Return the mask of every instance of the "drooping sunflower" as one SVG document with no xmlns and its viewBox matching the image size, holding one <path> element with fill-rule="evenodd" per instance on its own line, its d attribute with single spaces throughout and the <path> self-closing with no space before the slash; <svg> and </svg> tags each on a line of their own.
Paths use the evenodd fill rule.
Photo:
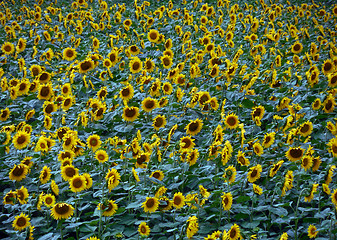
<svg viewBox="0 0 337 240">
<path fill-rule="evenodd" d="M 138 228 L 138 231 L 140 235 L 146 237 L 147 235 L 148 237 L 150 233 L 150 229 L 149 226 L 145 223 L 147 222 L 141 222 Z"/>
<path fill-rule="evenodd" d="M 17 53 L 19 53 L 23 52 L 26 48 L 26 44 L 27 40 L 23 38 L 20 38 L 18 41 L 16 48 Z"/>
<path fill-rule="evenodd" d="M 329 75 L 328 80 L 328 86 L 332 88 L 335 88 L 337 85 L 337 72 L 334 73 Z"/>
<path fill-rule="evenodd" d="M 300 147 L 290 147 L 286 153 L 286 155 L 287 159 L 294 162 L 299 160 L 303 157 L 304 151 L 304 149 Z"/>
<path fill-rule="evenodd" d="M 2 52 L 6 55 L 12 55 L 10 54 L 14 53 L 15 48 L 13 44 L 10 42 L 4 42 L 1 47 Z"/>
<path fill-rule="evenodd" d="M 61 169 L 61 173 L 62 177 L 65 181 L 69 181 L 76 175 L 78 175 L 78 171 L 80 171 L 72 165 L 65 165 L 67 166 L 62 166 Z"/>
<path fill-rule="evenodd" d="M 143 202 L 142 207 L 144 208 L 144 212 L 152 213 L 156 211 L 158 208 L 159 204 L 159 200 L 155 197 L 146 197 L 146 200 Z"/>
<path fill-rule="evenodd" d="M 134 106 L 131 107 L 125 106 L 123 110 L 123 114 L 122 116 L 125 121 L 127 121 L 131 122 L 136 120 L 139 115 L 139 108 L 137 107 L 132 107 Z"/>
<path fill-rule="evenodd" d="M 98 206 L 98 210 L 102 210 L 103 211 L 102 214 L 104 216 L 112 216 L 116 213 L 118 209 L 118 205 L 113 200 L 109 200 L 106 204 L 99 204 Z"/>
<path fill-rule="evenodd" d="M 192 136 L 194 136 L 200 132 L 202 128 L 203 124 L 202 120 L 198 118 L 194 120 L 190 120 L 190 123 L 185 127 L 186 131 L 186 134 L 188 134 Z"/>
<path fill-rule="evenodd" d="M 223 208 L 225 211 L 229 211 L 230 210 L 232 206 L 233 198 L 231 192 L 227 193 L 223 193 L 221 197 L 222 199 L 222 204 Z"/>
<path fill-rule="evenodd" d="M 87 146 L 94 152 L 98 149 L 100 148 L 101 144 L 100 136 L 96 134 L 89 136 L 87 140 Z"/>
<path fill-rule="evenodd" d="M 241 166 L 247 166 L 251 163 L 250 162 L 245 156 L 245 153 L 240 150 L 239 149 L 237 156 L 237 160 Z"/>
<path fill-rule="evenodd" d="M 159 106 L 158 101 L 159 100 L 149 97 L 145 98 L 142 102 L 142 109 L 147 112 L 151 112 L 151 111 Z"/>
<path fill-rule="evenodd" d="M 270 177 L 274 177 L 275 176 L 277 172 L 280 168 L 284 162 L 285 161 L 281 160 L 279 161 L 275 164 L 273 166 L 270 170 L 269 175 Z"/>
<path fill-rule="evenodd" d="M 93 183 L 93 181 L 91 175 L 89 173 L 85 173 L 82 175 L 86 180 L 86 184 L 85 189 L 90 189 L 92 187 Z"/>
<path fill-rule="evenodd" d="M 84 74 L 94 69 L 95 65 L 94 61 L 90 58 L 87 59 L 82 61 L 83 62 L 78 63 L 79 74 L 80 73 Z"/>
<path fill-rule="evenodd" d="M 180 192 L 176 192 L 178 193 L 175 193 L 173 198 L 172 201 L 173 206 L 177 209 L 178 209 L 182 208 L 185 204 L 185 199 L 184 195 Z"/>
<path fill-rule="evenodd" d="M 247 177 L 248 181 L 252 183 L 259 179 L 261 177 L 262 167 L 259 163 L 258 165 L 251 167 L 249 173 L 248 171 Z"/>
<path fill-rule="evenodd" d="M 161 128 L 165 127 L 165 126 L 167 122 L 166 123 L 166 119 L 165 115 L 157 115 L 153 120 L 153 124 L 151 125 L 155 128 L 154 129 L 158 131 Z"/>
<path fill-rule="evenodd" d="M 109 191 L 110 191 L 116 187 L 119 183 L 121 178 L 120 175 L 116 169 L 112 168 L 110 169 L 109 169 L 107 174 L 106 175 L 105 179 L 108 181 L 108 185 Z"/>
<path fill-rule="evenodd" d="M 55 220 L 66 219 L 70 218 L 73 214 L 74 213 L 74 209 L 72 205 L 71 204 L 63 203 L 56 203 L 51 210 L 51 215 Z"/>
<path fill-rule="evenodd" d="M 257 195 L 261 195 L 263 192 L 262 188 L 258 185 L 254 184 L 253 185 L 253 189 L 254 193 L 259 194 Z"/>
<path fill-rule="evenodd" d="M 330 139 L 328 144 L 326 145 L 329 147 L 328 151 L 334 156 L 332 157 L 337 157 L 337 137 Z"/>
<path fill-rule="evenodd" d="M 55 181 L 56 180 L 52 180 L 50 186 L 51 189 L 53 193 L 57 196 L 59 195 L 59 188 Z"/>
<path fill-rule="evenodd" d="M 103 163 L 107 161 L 109 158 L 109 157 L 106 151 L 101 149 L 101 150 L 96 151 L 95 156 L 95 158 L 100 162 L 98 163 Z"/>
<path fill-rule="evenodd" d="M 55 196 L 51 194 L 47 194 L 43 196 L 43 201 L 46 207 L 47 206 L 49 208 L 53 207 L 56 201 Z"/>
<path fill-rule="evenodd" d="M 239 125 L 239 120 L 237 115 L 233 113 L 231 114 L 230 114 L 226 116 L 224 122 L 225 120 L 225 124 L 228 128 L 233 129 L 237 128 Z"/>
<path fill-rule="evenodd" d="M 19 182 L 20 181 L 24 179 L 28 173 L 28 167 L 25 165 L 21 163 L 18 165 L 14 165 L 14 166 L 11 170 L 9 174 L 9 176 L 10 180 L 14 180 Z"/>
<path fill-rule="evenodd" d="M 138 57 L 134 57 L 129 63 L 130 72 L 135 74 L 136 73 L 140 72 L 141 71 L 143 67 L 143 63 L 142 62 Z"/>
<path fill-rule="evenodd" d="M 254 143 L 253 146 L 254 153 L 259 156 L 261 156 L 263 153 L 263 148 L 260 143 L 259 141 L 258 141 Z"/>
<path fill-rule="evenodd" d="M 30 219 L 27 215 L 22 212 L 20 215 L 15 216 L 15 218 L 12 224 L 13 228 L 18 231 L 22 231 L 23 230 L 29 226 L 30 226 L 31 222 L 30 224 Z"/>
<path fill-rule="evenodd" d="M 9 204 L 14 205 L 14 203 L 16 198 L 16 194 L 15 190 L 14 193 L 11 189 L 9 192 L 7 192 L 3 198 L 3 203 L 4 205 Z"/>
<path fill-rule="evenodd" d="M 77 192 L 75 193 L 80 192 L 86 189 L 86 178 L 84 176 L 80 175 L 76 175 L 74 176 L 73 176 L 69 182 L 70 187 L 71 191 L 75 192 Z"/>
<path fill-rule="evenodd" d="M 21 188 L 16 190 L 16 194 L 18 201 L 22 204 L 26 204 L 27 202 L 27 200 L 29 196 L 27 188 L 26 188 L 23 186 L 21 186 Z"/>
<path fill-rule="evenodd" d="M 40 174 L 39 178 L 42 184 L 44 184 L 48 182 L 50 180 L 51 176 L 51 170 L 48 166 L 44 166 L 40 173 Z"/>
</svg>

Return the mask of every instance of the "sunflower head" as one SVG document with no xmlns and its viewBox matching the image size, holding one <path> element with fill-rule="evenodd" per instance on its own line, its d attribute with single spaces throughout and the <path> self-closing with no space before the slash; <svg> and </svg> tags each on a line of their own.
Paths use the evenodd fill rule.
<svg viewBox="0 0 337 240">
<path fill-rule="evenodd" d="M 70 218 L 73 214 L 74 213 L 74 209 L 72 205 L 65 203 L 56 203 L 51 210 L 51 215 L 54 219 L 58 220 L 62 219 L 66 219 Z"/>
</svg>

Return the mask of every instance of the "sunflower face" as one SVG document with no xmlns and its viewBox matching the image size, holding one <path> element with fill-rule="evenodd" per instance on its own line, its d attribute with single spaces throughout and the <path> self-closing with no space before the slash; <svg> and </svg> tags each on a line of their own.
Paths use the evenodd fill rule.
<svg viewBox="0 0 337 240">
<path fill-rule="evenodd" d="M 52 84 L 49 84 L 45 85 L 40 85 L 39 89 L 38 93 L 39 91 L 37 98 L 38 96 L 38 99 L 42 100 L 46 100 L 48 101 L 52 96 L 54 94 L 53 89 L 51 85 Z"/>
<path fill-rule="evenodd" d="M 147 112 L 151 112 L 154 109 L 158 107 L 158 101 L 155 99 L 148 97 L 146 98 L 142 101 L 142 109 Z"/>
<path fill-rule="evenodd" d="M 94 69 L 95 66 L 93 60 L 89 59 L 83 61 L 78 64 L 78 68 L 80 73 L 84 74 Z"/>
<path fill-rule="evenodd" d="M 227 233 L 227 237 L 231 240 L 236 240 L 240 238 L 241 237 L 240 230 L 239 226 L 236 224 L 234 224 Z"/>
<path fill-rule="evenodd" d="M 147 36 L 149 41 L 153 43 L 158 43 L 160 39 L 160 35 L 158 31 L 154 29 L 152 29 L 148 32 Z"/>
<path fill-rule="evenodd" d="M 3 203 L 4 205 L 9 204 L 14 205 L 14 202 L 16 198 L 16 192 L 13 192 L 11 189 L 10 192 L 6 193 L 6 194 L 3 199 Z"/>
<path fill-rule="evenodd" d="M 65 203 L 56 203 L 51 210 L 51 215 L 55 220 L 66 219 L 70 218 L 73 214 L 74 213 L 74 209 L 72 205 Z"/>
<path fill-rule="evenodd" d="M 5 42 L 5 44 L 4 42 L 1 48 L 2 52 L 7 55 L 12 55 L 10 54 L 14 53 L 15 48 L 13 44 L 9 42 Z"/>
<path fill-rule="evenodd" d="M 191 150 L 195 146 L 194 139 L 190 138 L 192 137 L 187 136 L 186 137 L 182 137 L 180 140 L 180 150 L 184 152 L 187 151 L 187 152 Z"/>
<path fill-rule="evenodd" d="M 173 66 L 173 61 L 171 57 L 167 55 L 164 55 L 161 59 L 162 64 L 165 69 L 167 69 L 171 68 L 172 64 Z"/>
<path fill-rule="evenodd" d="M 13 140 L 12 139 L 15 148 L 20 150 L 21 149 L 25 148 L 29 144 L 31 140 L 30 137 L 31 137 L 30 134 L 29 134 L 24 131 L 19 131 L 14 135 Z"/>
<path fill-rule="evenodd" d="M 72 165 L 67 165 L 63 167 L 61 167 L 61 171 L 62 177 L 65 181 L 70 181 L 74 176 L 78 174 L 78 169 L 76 168 Z"/>
<path fill-rule="evenodd" d="M 134 90 L 133 86 L 129 84 L 130 85 L 128 85 L 121 90 L 119 94 L 120 97 L 123 101 L 128 102 L 131 98 L 132 100 L 132 98 L 134 94 Z"/>
<path fill-rule="evenodd" d="M 201 131 L 203 124 L 202 119 L 201 121 L 198 117 L 198 119 L 190 121 L 190 123 L 185 127 L 186 131 L 186 134 L 188 134 L 192 136 L 196 135 L 197 134 Z"/>
<path fill-rule="evenodd" d="M 56 200 L 54 195 L 50 194 L 46 194 L 45 196 L 44 194 L 44 199 L 43 199 L 45 206 L 49 207 L 47 208 L 53 207 L 54 203 L 55 205 Z"/>
<path fill-rule="evenodd" d="M 139 225 L 138 230 L 138 231 L 140 235 L 146 237 L 147 235 L 148 237 L 150 233 L 150 229 L 148 225 L 144 222 L 143 222 Z"/>
<path fill-rule="evenodd" d="M 261 175 L 260 175 L 262 171 L 262 166 L 259 164 L 255 166 L 250 168 L 250 172 L 249 170 L 247 177 L 248 181 L 252 183 L 256 181 L 256 180 L 260 178 Z"/>
<path fill-rule="evenodd" d="M 48 166 L 44 166 L 40 174 L 40 177 L 39 177 L 42 184 L 44 184 L 48 182 L 51 176 L 51 170 Z"/>
<path fill-rule="evenodd" d="M 182 208 L 185 204 L 185 198 L 181 192 L 177 192 L 179 193 L 175 193 L 172 201 L 173 206 L 178 209 Z"/>
<path fill-rule="evenodd" d="M 286 156 L 288 159 L 289 160 L 294 162 L 300 160 L 302 158 L 304 151 L 305 150 L 300 147 L 292 147 L 286 152 Z"/>
<path fill-rule="evenodd" d="M 9 111 L 8 107 L 5 109 L 1 109 L 0 112 L 0 121 L 5 121 L 9 118 L 10 114 L 10 109 Z"/>
<path fill-rule="evenodd" d="M 113 216 L 116 212 L 118 209 L 118 205 L 114 202 L 116 201 L 110 200 L 109 200 L 106 205 L 100 204 L 98 205 L 98 209 L 103 211 L 102 215 L 105 216 Z"/>
<path fill-rule="evenodd" d="M 142 62 L 138 57 L 134 57 L 130 62 L 129 64 L 130 72 L 135 74 L 136 73 L 140 72 L 141 71 L 143 67 L 143 63 Z"/>
<path fill-rule="evenodd" d="M 225 119 L 225 123 L 228 128 L 233 129 L 237 128 L 239 124 L 239 120 L 237 116 L 233 113 L 228 115 L 227 115 Z"/>
<path fill-rule="evenodd" d="M 22 213 L 21 214 L 15 217 L 15 219 L 12 224 L 13 228 L 18 231 L 22 231 L 23 230 L 29 226 L 30 226 L 30 219 L 27 214 Z"/>
<path fill-rule="evenodd" d="M 136 120 L 139 115 L 139 108 L 137 107 L 126 107 L 128 106 L 124 107 L 123 111 L 123 115 L 122 116 L 125 121 L 129 121 L 131 122 Z"/>
<path fill-rule="evenodd" d="M 87 146 L 95 152 L 99 147 L 100 149 L 101 143 L 100 136 L 99 136 L 95 134 L 93 135 L 88 137 L 87 142 Z"/>
<path fill-rule="evenodd" d="M 301 53 L 301 52 L 303 48 L 303 46 L 300 42 L 296 42 L 292 45 L 291 50 L 294 54 L 297 54 Z"/>
<path fill-rule="evenodd" d="M 86 178 L 84 176 L 80 175 L 75 175 L 69 182 L 71 191 L 76 192 L 80 192 L 86 189 Z"/>
<path fill-rule="evenodd" d="M 151 213 L 155 212 L 158 208 L 159 204 L 159 200 L 157 198 L 153 197 L 147 197 L 145 202 L 143 202 L 142 207 L 144 208 L 144 212 L 148 212 Z"/>
<path fill-rule="evenodd" d="M 153 120 L 153 124 L 151 125 L 155 128 L 154 129 L 158 131 L 159 129 L 164 127 L 166 124 L 166 117 L 163 115 L 160 115 L 156 116 Z"/>
</svg>

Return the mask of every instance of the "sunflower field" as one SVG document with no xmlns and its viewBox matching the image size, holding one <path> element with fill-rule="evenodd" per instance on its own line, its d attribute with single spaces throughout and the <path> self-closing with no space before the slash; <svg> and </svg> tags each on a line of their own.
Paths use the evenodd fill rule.
<svg viewBox="0 0 337 240">
<path fill-rule="evenodd" d="M 2 239 L 78 240 L 139 239 L 173 240 L 184 239 L 226 240 L 249 239 L 337 239 L 337 121 L 336 106 L 337 84 L 337 5 L 318 1 L 254 0 L 194 0 L 165 1 L 61 0 L 7 0 L 0 3 L 0 193 L 1 197 L 0 234 Z"/>
</svg>

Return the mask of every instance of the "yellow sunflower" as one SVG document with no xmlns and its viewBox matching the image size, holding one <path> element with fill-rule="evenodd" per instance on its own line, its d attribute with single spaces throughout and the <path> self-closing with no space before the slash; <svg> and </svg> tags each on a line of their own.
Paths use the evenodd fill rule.
<svg viewBox="0 0 337 240">
<path fill-rule="evenodd" d="M 24 131 L 18 131 L 14 136 L 12 140 L 13 143 L 15 148 L 20 150 L 21 149 L 25 148 L 30 143 L 31 139 L 31 138 L 30 134 L 29 134 Z"/>
<path fill-rule="evenodd" d="M 68 48 L 70 47 L 66 48 L 63 51 L 63 59 L 68 61 L 72 61 L 76 58 L 77 54 L 76 50 L 72 48 Z"/>
<path fill-rule="evenodd" d="M 232 240 L 236 240 L 240 238 L 241 239 L 242 237 L 240 233 L 240 229 L 238 225 L 236 224 L 235 224 L 228 230 L 227 235 L 227 239 Z"/>
<path fill-rule="evenodd" d="M 10 180 L 14 180 L 19 182 L 20 181 L 24 179 L 28 173 L 28 167 L 24 164 L 20 163 L 19 165 L 14 165 L 14 166 L 11 170 L 9 174 L 9 176 Z"/>
<path fill-rule="evenodd" d="M 291 49 L 292 53 L 297 54 L 298 54 L 303 50 L 303 46 L 302 43 L 301 43 L 298 41 L 294 43 L 291 47 Z"/>
<path fill-rule="evenodd" d="M 131 107 L 125 106 L 123 110 L 123 114 L 122 116 L 125 121 L 129 121 L 131 122 L 136 120 L 139 115 L 139 108 L 137 107 Z"/>
<path fill-rule="evenodd" d="M 44 184 L 48 182 L 50 180 L 51 176 L 51 170 L 48 166 L 44 166 L 40 173 L 40 174 L 39 178 L 42 184 Z"/>
<path fill-rule="evenodd" d="M 0 112 L 0 121 L 5 121 L 9 118 L 10 114 L 10 109 L 9 111 L 8 107 L 5 109 L 1 109 Z"/>
<path fill-rule="evenodd" d="M 80 175 L 76 175 L 74 176 L 73 176 L 69 182 L 70 187 L 71 191 L 75 192 L 77 192 L 75 193 L 80 192 L 86 189 L 86 178 L 84 176 Z"/>
<path fill-rule="evenodd" d="M 12 224 L 13 228 L 18 231 L 22 231 L 23 230 L 29 226 L 30 226 L 31 222 L 30 224 L 30 219 L 27 215 L 22 212 L 20 215 L 15 216 L 15 218 Z"/>
<path fill-rule="evenodd" d="M 140 235 L 146 237 L 147 235 L 148 237 L 150 233 L 150 229 L 149 226 L 145 223 L 147 222 L 141 222 L 138 228 L 138 231 Z"/>
<path fill-rule="evenodd" d="M 52 83 L 48 83 L 48 84 L 39 85 L 38 94 L 37 98 L 40 100 L 49 100 L 54 94 L 53 88 L 51 84 Z"/>
<path fill-rule="evenodd" d="M 185 198 L 181 192 L 177 192 L 179 193 L 175 193 L 173 198 L 172 201 L 173 206 L 177 209 L 178 209 L 182 208 L 185 204 Z"/>
<path fill-rule="evenodd" d="M 166 123 L 166 119 L 165 115 L 157 115 L 153 120 L 153 124 L 151 125 L 155 128 L 154 129 L 158 131 L 161 128 L 165 127 L 165 126 L 167 122 Z"/>
<path fill-rule="evenodd" d="M 196 139 L 193 139 L 189 136 L 185 136 L 180 139 L 180 150 L 183 151 L 189 151 L 194 148 L 195 145 L 194 140 Z"/>
<path fill-rule="evenodd" d="M 231 208 L 233 200 L 232 194 L 230 192 L 228 193 L 223 193 L 222 197 L 221 195 L 222 201 L 222 205 L 224 210 L 229 211 Z"/>
<path fill-rule="evenodd" d="M 74 213 L 74 209 L 72 205 L 71 204 L 63 203 L 56 203 L 51 210 L 51 216 L 56 220 L 66 219 L 70 218 L 73 214 Z"/>
<path fill-rule="evenodd" d="M 159 106 L 158 101 L 157 99 L 154 99 L 150 97 L 145 98 L 142 102 L 142 109 L 147 112 L 151 112 L 151 111 Z"/>
<path fill-rule="evenodd" d="M 107 161 L 109 158 L 109 157 L 106 151 L 104 150 L 98 150 L 97 152 L 96 150 L 95 157 L 99 162 L 99 163 L 103 163 Z"/>
<path fill-rule="evenodd" d="M 192 136 L 194 136 L 200 132 L 202 128 L 203 124 L 202 120 L 198 118 L 194 120 L 190 120 L 190 123 L 185 127 L 186 131 L 186 134 L 188 134 Z"/>
<path fill-rule="evenodd" d="M 146 58 L 144 63 L 144 67 L 147 72 L 150 73 L 154 70 L 155 66 L 155 64 L 151 58 Z"/>
<path fill-rule="evenodd" d="M 1 49 L 4 54 L 7 55 L 12 55 L 10 54 L 14 53 L 15 48 L 13 44 L 9 42 L 4 42 L 2 45 Z"/>
<path fill-rule="evenodd" d="M 89 136 L 87 140 L 87 144 L 88 148 L 92 149 L 93 153 L 94 152 L 99 148 L 100 148 L 101 144 L 100 136 L 96 134 Z"/>
<path fill-rule="evenodd" d="M 268 148 L 274 143 L 275 139 L 275 134 L 277 133 L 273 132 L 269 132 L 271 133 L 266 133 L 264 136 L 263 143 L 262 141 L 262 145 L 264 148 Z"/>
<path fill-rule="evenodd" d="M 290 147 L 286 153 L 286 155 L 287 159 L 294 162 L 299 160 L 303 157 L 304 151 L 304 149 L 300 147 Z"/>
<path fill-rule="evenodd" d="M 16 190 L 16 194 L 17 198 L 21 204 L 26 204 L 27 202 L 27 200 L 29 196 L 27 188 L 26 188 L 23 186 L 21 186 L 21 188 Z"/>
<path fill-rule="evenodd" d="M 233 183 L 235 181 L 236 175 L 237 171 L 236 173 L 236 168 L 232 165 L 230 165 L 230 166 L 226 168 L 224 173 L 222 177 L 224 178 L 226 182 Z"/>
<path fill-rule="evenodd" d="M 143 209 L 144 207 L 144 212 L 152 213 L 156 211 L 158 208 L 159 204 L 159 200 L 155 197 L 146 197 L 146 199 L 142 204 Z"/>
<path fill-rule="evenodd" d="M 137 73 L 141 71 L 143 67 L 143 63 L 142 62 L 138 57 L 134 57 L 129 63 L 130 72 L 133 73 Z"/>
<path fill-rule="evenodd" d="M 6 194 L 3 198 L 3 203 L 4 205 L 9 204 L 14 205 L 14 202 L 16 198 L 16 194 L 15 190 L 14 193 L 11 189 L 10 191 L 6 193 Z"/>
<path fill-rule="evenodd" d="M 233 113 L 231 114 L 230 114 L 226 116 L 224 122 L 225 120 L 225 124 L 228 128 L 233 129 L 237 128 L 239 125 L 239 120 L 237 115 Z"/>
<path fill-rule="evenodd" d="M 112 216 L 116 213 L 118 209 L 118 205 L 113 200 L 109 200 L 106 204 L 101 204 L 101 202 L 98 206 L 98 210 L 102 210 L 102 215 L 105 216 Z"/>
<path fill-rule="evenodd" d="M 46 207 L 47 206 L 49 208 L 53 207 L 56 201 L 55 196 L 51 194 L 47 194 L 43 196 L 43 201 Z"/>
<path fill-rule="evenodd" d="M 309 225 L 308 230 L 308 237 L 311 238 L 315 238 L 317 236 L 318 232 L 316 226 L 312 225 Z"/>
<path fill-rule="evenodd" d="M 95 65 L 94 61 L 93 60 L 89 58 L 90 59 L 87 59 L 79 63 L 78 64 L 79 73 L 85 74 L 86 73 L 94 69 Z"/>
<path fill-rule="evenodd" d="M 259 179 L 261 176 L 262 168 L 263 167 L 259 164 L 255 166 L 250 168 L 250 170 L 247 175 L 247 177 L 248 181 L 252 183 Z"/>
<path fill-rule="evenodd" d="M 80 171 L 72 165 L 65 165 L 67 166 L 62 166 L 61 169 L 61 173 L 62 177 L 65 181 L 69 181 L 70 180 L 76 175 L 78 175 L 78 171 Z"/>
<path fill-rule="evenodd" d="M 237 160 L 241 166 L 247 166 L 251 163 L 250 162 L 245 156 L 245 153 L 240 150 L 239 149 L 237 156 Z"/>
<path fill-rule="evenodd" d="M 154 29 L 152 29 L 148 32 L 147 36 L 148 40 L 153 43 L 158 43 L 160 39 L 160 35 L 158 31 Z"/>
<path fill-rule="evenodd" d="M 118 186 L 119 183 L 121 178 L 120 175 L 116 169 L 112 168 L 113 169 L 109 169 L 107 174 L 106 175 L 105 179 L 109 182 L 108 183 L 109 192 L 113 189 Z"/>
<path fill-rule="evenodd" d="M 329 75 L 328 80 L 328 86 L 332 88 L 335 88 L 337 85 L 337 72 L 334 73 Z"/>
</svg>

